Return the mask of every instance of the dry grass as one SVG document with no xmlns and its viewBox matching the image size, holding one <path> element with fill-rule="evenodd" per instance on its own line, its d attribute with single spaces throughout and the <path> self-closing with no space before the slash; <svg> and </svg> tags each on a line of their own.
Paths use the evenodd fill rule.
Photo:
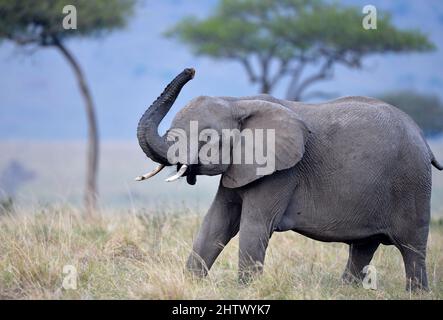
<svg viewBox="0 0 443 320">
<path fill-rule="evenodd" d="M 404 273 L 400 253 L 393 247 L 382 247 L 378 250 L 373 263 L 378 269 L 378 291 L 366 290 L 359 286 L 349 286 L 341 284 L 340 277 L 347 259 L 347 246 L 339 244 L 329 244 L 313 241 L 291 232 L 273 235 L 268 251 L 264 274 L 249 286 L 242 286 L 237 283 L 237 261 L 238 239 L 234 239 L 226 248 L 215 264 L 207 279 L 193 279 L 182 270 L 191 246 L 192 238 L 197 230 L 201 216 L 187 212 L 154 213 L 150 212 L 107 214 L 94 218 L 83 218 L 73 208 L 51 208 L 30 213 L 0 216 L 0 298 L 9 299 L 231 299 L 443 299 L 443 226 L 440 222 L 433 225 L 429 244 L 428 259 L 428 268 L 431 293 L 411 295 L 404 290 Z M 64 265 L 74 265 L 78 271 L 78 289 L 65 291 L 62 286 Z"/>
</svg>

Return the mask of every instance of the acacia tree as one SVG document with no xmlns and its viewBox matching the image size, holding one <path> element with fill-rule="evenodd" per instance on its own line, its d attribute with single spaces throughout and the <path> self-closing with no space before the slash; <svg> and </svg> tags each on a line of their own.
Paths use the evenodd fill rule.
<svg viewBox="0 0 443 320">
<path fill-rule="evenodd" d="M 362 26 L 363 15 L 362 8 L 344 6 L 320 0 L 222 0 L 210 16 L 201 20 L 191 16 L 184 19 L 166 32 L 166 36 L 174 38 L 190 46 L 196 54 L 208 56 L 217 59 L 227 59 L 241 63 L 250 81 L 255 84 L 259 84 L 261 93 L 270 93 L 283 78 L 289 77 L 287 99 L 299 100 L 305 97 L 306 90 L 319 81 L 329 79 L 333 76 L 334 65 L 341 64 L 351 68 L 360 68 L 364 57 L 372 54 L 394 52 L 423 51 L 434 49 L 433 44 L 421 33 L 415 30 L 399 30 L 392 23 L 389 15 L 378 12 L 377 19 L 377 30 L 365 30 Z"/>
<path fill-rule="evenodd" d="M 93 100 L 83 72 L 78 62 L 66 44 L 66 40 L 71 38 L 100 36 L 110 31 L 123 27 L 132 13 L 135 0 L 41 0 L 37 1 L 17 0 L 13 1 L 7 0 L 0 0 L 0 39 L 10 40 L 21 46 L 33 46 L 39 48 L 53 48 L 57 49 L 73 69 L 84 102 L 88 125 L 88 143 L 86 184 L 84 201 L 86 212 L 91 213 L 96 207 L 96 201 L 98 192 L 97 181 L 99 155 L 99 143 L 97 123 Z M 77 29 L 64 29 L 63 20 L 66 16 L 66 10 L 63 14 L 63 8 L 68 5 L 72 5 L 76 8 L 77 24 Z"/>
</svg>

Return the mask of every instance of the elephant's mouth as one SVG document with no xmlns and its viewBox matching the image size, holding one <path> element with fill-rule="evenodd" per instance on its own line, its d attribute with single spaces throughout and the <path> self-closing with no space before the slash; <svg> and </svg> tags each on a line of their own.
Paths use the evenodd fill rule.
<svg viewBox="0 0 443 320">
<path fill-rule="evenodd" d="M 193 186 L 196 182 L 197 169 L 197 165 L 191 165 L 177 164 L 177 173 L 170 177 L 165 180 L 169 182 L 175 181 L 182 177 L 186 176 L 187 183 Z"/>
<path fill-rule="evenodd" d="M 190 165 L 187 169 L 186 173 L 185 171 L 187 183 L 191 185 L 195 185 L 196 183 L 196 172 L 197 170 L 196 165 Z"/>
<path fill-rule="evenodd" d="M 187 165 L 177 164 L 177 173 L 170 177 L 166 179 L 167 182 L 171 182 L 176 180 L 186 175 L 187 183 L 191 185 L 195 185 L 196 183 L 196 175 L 198 174 L 197 169 L 197 165 Z M 166 167 L 165 165 L 159 165 L 157 168 L 150 172 L 146 174 L 139 176 L 134 179 L 137 181 L 142 181 L 150 178 L 156 175 Z"/>
</svg>

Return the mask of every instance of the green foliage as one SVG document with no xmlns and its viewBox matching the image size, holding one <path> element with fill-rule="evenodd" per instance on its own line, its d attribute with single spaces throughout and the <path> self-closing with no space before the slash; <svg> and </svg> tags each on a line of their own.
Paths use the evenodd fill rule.
<svg viewBox="0 0 443 320">
<path fill-rule="evenodd" d="M 280 20 L 275 32 L 279 36 L 296 45 L 301 40 L 305 48 L 314 48 L 318 46 L 326 52 L 339 54 L 340 52 L 352 54 L 357 56 L 369 53 L 397 52 L 410 50 L 419 51 L 426 51 L 434 48 L 433 44 L 428 41 L 426 37 L 419 32 L 414 30 L 403 31 L 396 28 L 392 23 L 389 14 L 379 13 L 377 17 L 377 30 L 365 30 L 362 26 L 362 15 L 360 8 L 352 7 L 340 7 L 332 5 L 324 5 L 312 11 L 298 13 L 298 18 L 290 17 L 286 17 Z"/>
<path fill-rule="evenodd" d="M 388 93 L 380 96 L 380 99 L 389 103 L 397 107 L 405 112 L 413 118 L 422 129 L 426 136 L 432 136 L 443 132 L 443 104 L 437 96 L 420 94 L 408 91 L 402 91 L 398 92 Z"/>
<path fill-rule="evenodd" d="M 291 56 L 294 49 L 299 49 L 298 47 L 288 46 L 286 42 L 276 38 L 276 31 L 281 28 L 282 24 L 287 17 L 288 13 L 283 15 L 281 11 L 291 8 L 297 12 L 303 10 L 314 7 L 317 1 L 286 1 L 232 0 L 222 0 L 212 16 L 200 21 L 191 16 L 184 19 L 165 34 L 170 37 L 175 37 L 191 46 L 197 53 L 217 57 L 231 58 L 236 57 L 244 57 L 249 54 L 267 55 L 271 52 L 276 56 L 283 59 Z"/>
<path fill-rule="evenodd" d="M 374 53 L 379 52 L 413 50 L 422 51 L 434 48 L 424 35 L 417 31 L 400 31 L 393 26 L 389 14 L 379 15 L 377 21 L 378 27 L 377 31 L 369 31 L 362 28 L 362 14 L 358 8 L 325 4 L 320 1 L 278 0 L 265 1 L 253 0 L 223 0 L 213 15 L 206 19 L 199 21 L 193 17 L 187 17 L 166 33 L 167 36 L 176 37 L 188 44 L 198 53 L 212 56 L 229 58 L 246 54 L 272 50 L 277 57 L 284 59 L 297 54 L 312 52 L 310 57 L 315 57 L 320 46 L 323 51 L 350 52 L 355 54 Z"/>
<path fill-rule="evenodd" d="M 35 43 L 45 45 L 50 45 L 54 39 L 62 40 L 66 38 L 85 36 L 95 36 L 100 34 L 123 26 L 132 12 L 136 0 L 41 0 L 37 1 L 19 0 L 12 1 L 8 0 L 0 0 L 0 40 L 3 38 L 13 40 L 20 44 Z M 74 5 L 77 10 L 77 29 L 73 30 L 65 30 L 62 24 L 63 18 L 67 15 L 62 12 L 65 5 Z"/>
<path fill-rule="evenodd" d="M 301 81 L 291 84 L 303 91 L 309 85 L 318 80 L 329 78 L 331 69 L 334 63 L 341 63 L 349 67 L 360 67 L 362 58 L 367 55 L 378 53 L 412 51 L 425 51 L 434 49 L 434 45 L 421 32 L 414 30 L 399 30 L 392 23 L 389 15 L 378 12 L 377 30 L 365 30 L 362 26 L 363 15 L 359 7 L 348 7 L 320 0 L 309 1 L 305 0 L 222 0 L 212 15 L 200 21 L 194 17 L 187 17 L 166 32 L 166 36 L 175 38 L 190 46 L 196 54 L 217 58 L 234 59 L 243 64 L 252 82 L 262 82 L 262 88 L 271 91 L 274 85 L 284 76 L 289 74 L 298 77 L 305 64 L 310 63 L 315 64 L 324 62 L 319 73 L 305 83 Z M 272 76 L 270 66 L 279 64 L 279 66 Z M 253 70 L 254 65 L 258 70 Z"/>
</svg>

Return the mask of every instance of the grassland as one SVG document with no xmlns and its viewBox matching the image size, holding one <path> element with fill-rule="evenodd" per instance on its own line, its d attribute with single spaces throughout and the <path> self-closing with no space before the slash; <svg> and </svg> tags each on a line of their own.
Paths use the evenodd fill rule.
<svg viewBox="0 0 443 320">
<path fill-rule="evenodd" d="M 227 246 L 213 267 L 207 279 L 194 279 L 182 270 L 202 215 L 186 210 L 176 210 L 164 212 L 145 211 L 105 212 L 94 217 L 87 218 L 71 207 L 53 207 L 0 215 L 0 298 L 7 299 L 215 299 L 443 299 L 443 223 L 438 221 L 433 222 L 428 248 L 428 269 L 431 292 L 412 295 L 404 290 L 404 274 L 401 256 L 395 248 L 382 246 L 377 252 L 372 264 L 377 268 L 378 290 L 367 290 L 359 286 L 344 285 L 340 279 L 347 257 L 347 246 L 340 244 L 332 244 L 317 242 L 291 232 L 274 234 L 271 240 L 265 264 L 265 273 L 248 287 L 237 284 L 237 261 L 238 239 L 234 238 Z M 77 289 L 62 289 L 64 265 L 73 265 L 78 271 Z"/>
<path fill-rule="evenodd" d="M 168 184 L 162 181 L 169 172 L 162 173 L 145 183 L 135 183 L 132 178 L 151 169 L 155 165 L 146 159 L 135 144 L 111 142 L 103 144 L 100 177 L 101 214 L 91 218 L 82 217 L 75 207 L 82 198 L 84 171 L 84 145 L 76 143 L 0 142 L 0 172 L 13 160 L 18 160 L 37 174 L 34 180 L 20 188 L 11 211 L 0 215 L 0 298 L 9 299 L 69 299 L 123 299 L 211 299 L 443 299 L 443 223 L 434 222 L 428 245 L 428 269 L 431 292 L 421 295 L 411 295 L 404 290 L 404 271 L 400 253 L 394 247 L 380 247 L 372 263 L 377 267 L 378 290 L 374 291 L 342 284 L 340 278 L 347 259 L 346 245 L 321 243 L 290 232 L 274 235 L 270 242 L 263 275 L 247 287 L 237 284 L 237 267 L 238 239 L 234 238 L 216 262 L 207 279 L 200 280 L 192 278 L 182 270 L 201 219 L 201 214 L 207 207 L 216 190 L 219 179 L 200 177 L 196 186 L 190 187 L 184 182 Z M 443 173 L 434 170 L 432 204 L 434 221 L 443 221 Z M 62 286 L 64 265 L 72 265 L 78 270 L 78 285 L 76 290 L 64 290 Z M 438 159 L 443 160 L 443 142 L 439 140 L 430 144 Z M 184 201 L 193 206 L 187 210 L 179 209 Z M 67 203 L 62 206 L 53 203 Z"/>
</svg>

